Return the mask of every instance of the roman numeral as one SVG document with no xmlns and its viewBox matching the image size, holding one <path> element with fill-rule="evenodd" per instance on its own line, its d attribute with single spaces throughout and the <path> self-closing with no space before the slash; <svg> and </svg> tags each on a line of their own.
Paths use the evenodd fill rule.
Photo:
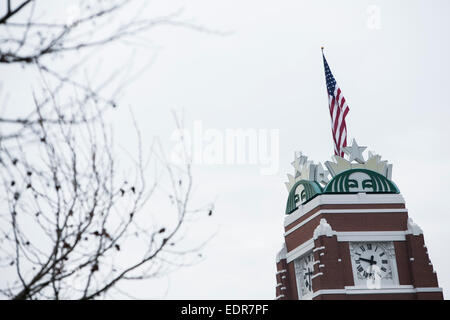
<svg viewBox="0 0 450 320">
<path fill-rule="evenodd" d="M 359 271 L 360 272 L 364 271 L 363 267 L 360 265 L 357 267 L 358 272 Z"/>
<path fill-rule="evenodd" d="M 360 246 L 360 248 L 364 253 L 365 249 L 364 246 Z"/>
<path fill-rule="evenodd" d="M 384 264 L 387 264 L 388 262 L 388 260 L 382 260 L 383 265 Z"/>
<path fill-rule="evenodd" d="M 381 257 L 385 255 L 385 253 L 383 251 L 379 256 Z"/>
<path fill-rule="evenodd" d="M 384 272 L 386 272 L 387 269 L 384 267 L 383 267 L 380 269 Z"/>
<path fill-rule="evenodd" d="M 367 246 L 368 250 L 372 250 L 372 244 L 367 244 Z"/>
<path fill-rule="evenodd" d="M 354 261 L 357 262 L 355 263 L 360 264 L 360 260 L 359 259 Z"/>
</svg>

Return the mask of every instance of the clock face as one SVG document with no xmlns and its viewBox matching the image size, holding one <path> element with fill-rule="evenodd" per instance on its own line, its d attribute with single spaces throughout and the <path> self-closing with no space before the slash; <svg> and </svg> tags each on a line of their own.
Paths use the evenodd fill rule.
<svg viewBox="0 0 450 320">
<path fill-rule="evenodd" d="M 297 281 L 298 285 L 300 288 L 301 296 L 303 297 L 308 295 L 313 292 L 312 283 L 312 277 L 314 273 L 314 257 L 313 253 L 309 253 L 296 261 L 296 265 Z"/>
<path fill-rule="evenodd" d="M 391 265 L 388 251 L 383 243 L 361 242 L 353 245 L 353 252 L 352 257 L 357 274 L 360 279 L 373 280 L 391 278 L 392 274 Z"/>
</svg>

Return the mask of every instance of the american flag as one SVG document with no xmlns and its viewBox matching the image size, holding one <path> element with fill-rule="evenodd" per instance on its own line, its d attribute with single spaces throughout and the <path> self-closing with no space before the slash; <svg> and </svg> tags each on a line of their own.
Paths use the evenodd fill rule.
<svg viewBox="0 0 450 320">
<path fill-rule="evenodd" d="M 347 146 L 347 132 L 345 119 L 349 110 L 349 108 L 335 79 L 329 67 L 326 59 L 323 53 L 323 47 L 322 52 L 325 71 L 326 83 L 328 95 L 329 103 L 329 107 L 331 118 L 332 132 L 334 143 L 334 149 L 335 155 L 343 157 L 344 155 L 343 148 Z"/>
</svg>

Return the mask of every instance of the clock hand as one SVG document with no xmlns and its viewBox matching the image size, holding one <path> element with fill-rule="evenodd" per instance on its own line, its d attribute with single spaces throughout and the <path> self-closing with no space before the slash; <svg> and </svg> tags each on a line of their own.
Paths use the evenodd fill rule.
<svg viewBox="0 0 450 320">
<path fill-rule="evenodd" d="M 312 284 L 311 281 L 311 277 L 313 273 L 311 269 L 309 267 L 306 269 L 304 269 L 308 271 L 307 272 L 306 271 L 304 275 L 305 283 L 305 284 L 310 291 L 311 291 Z"/>
<path fill-rule="evenodd" d="M 369 263 L 372 265 L 377 263 L 377 262 L 373 260 L 373 256 L 372 255 L 370 260 L 368 259 L 362 258 L 360 258 L 358 259 Z"/>
<path fill-rule="evenodd" d="M 309 284 L 309 288 L 311 291 L 311 278 L 312 272 L 308 266 L 308 272 Z"/>
</svg>

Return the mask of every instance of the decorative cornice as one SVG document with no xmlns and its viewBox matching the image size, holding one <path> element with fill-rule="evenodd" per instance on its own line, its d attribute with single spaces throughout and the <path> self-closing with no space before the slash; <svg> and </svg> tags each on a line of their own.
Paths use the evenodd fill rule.
<svg viewBox="0 0 450 320">
<path fill-rule="evenodd" d="M 330 237 L 336 234 L 337 233 L 333 231 L 330 224 L 327 222 L 325 218 L 322 218 L 320 221 L 319 225 L 315 228 L 313 235 L 313 238 L 314 240 L 321 236 L 325 236 Z"/>
<path fill-rule="evenodd" d="M 291 214 L 286 216 L 284 222 L 285 227 L 290 224 L 302 216 L 308 213 L 317 207 L 323 205 L 334 204 L 338 205 L 343 204 L 351 205 L 356 204 L 405 204 L 405 200 L 401 194 L 374 194 L 359 193 L 355 194 L 322 194 L 317 196 L 310 201 L 303 205 L 299 207 L 296 211 Z"/>
<path fill-rule="evenodd" d="M 423 230 L 410 218 L 408 218 L 407 226 L 408 228 L 407 233 L 412 235 L 417 236 L 421 234 L 423 234 Z"/>
<path fill-rule="evenodd" d="M 278 253 L 276 257 L 276 262 L 277 264 L 280 260 L 285 259 L 286 259 L 286 254 L 287 250 L 286 249 L 286 245 L 284 244 L 283 243 L 282 248 Z"/>
</svg>

